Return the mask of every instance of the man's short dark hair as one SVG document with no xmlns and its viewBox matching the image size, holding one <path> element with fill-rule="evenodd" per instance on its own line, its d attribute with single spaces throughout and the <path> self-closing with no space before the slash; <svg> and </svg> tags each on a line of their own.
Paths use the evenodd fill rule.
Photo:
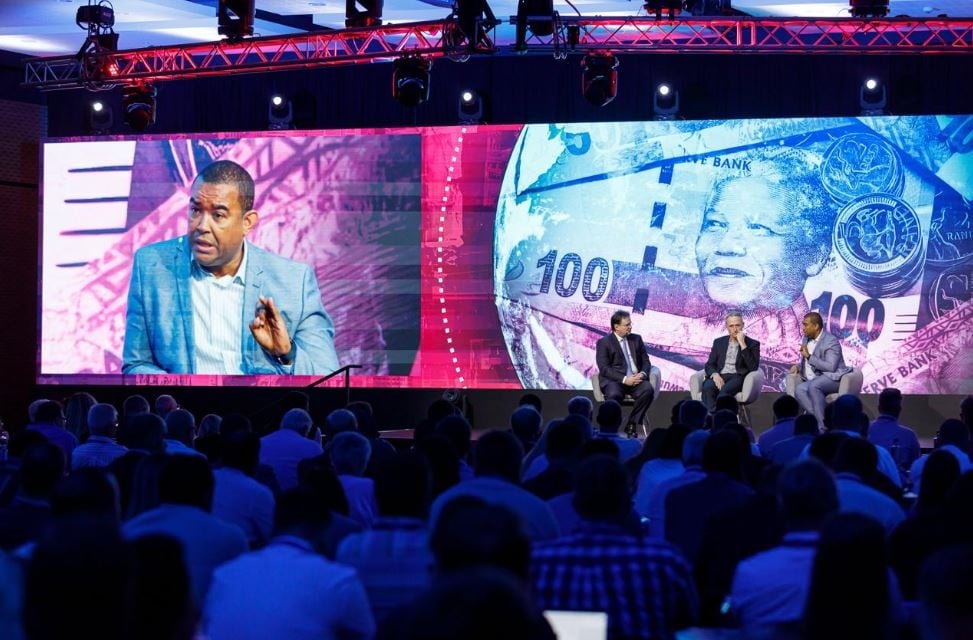
<svg viewBox="0 0 973 640">
<path fill-rule="evenodd" d="M 36 413 L 36 422 L 44 424 L 63 424 L 64 420 L 64 416 L 62 406 L 58 401 L 48 400 L 38 407 Z"/>
<path fill-rule="evenodd" d="M 694 429 L 703 428 L 708 412 L 706 407 L 702 402 L 693 400 L 687 400 L 682 403 L 679 412 L 679 423 L 684 425 L 692 430 Z"/>
<path fill-rule="evenodd" d="M 707 473 L 722 472 L 738 480 L 742 477 L 742 464 L 740 435 L 731 430 L 725 429 L 712 433 L 703 446 L 703 468 Z"/>
<path fill-rule="evenodd" d="M 964 451 L 969 447 L 971 436 L 969 427 L 962 421 L 954 418 L 950 418 L 941 423 L 938 433 L 938 441 L 940 446 L 945 445 L 951 445 L 956 446 Z"/>
<path fill-rule="evenodd" d="M 481 436 L 477 441 L 474 447 L 474 466 L 475 474 L 480 477 L 493 476 L 500 477 L 519 485 L 521 462 L 523 458 L 523 450 L 518 440 L 510 432 L 495 430 L 491 430 Z"/>
<path fill-rule="evenodd" d="M 376 501 L 380 515 L 384 517 L 402 517 L 425 518 L 431 498 L 431 475 L 424 456 L 413 452 L 405 452 L 383 461 L 376 469 L 374 481 Z"/>
<path fill-rule="evenodd" d="M 518 406 L 528 405 L 534 407 L 541 414 L 543 407 L 542 399 L 535 393 L 524 393 L 521 397 L 518 403 Z"/>
<path fill-rule="evenodd" d="M 533 406 L 529 404 L 519 406 L 511 415 L 510 420 L 511 428 L 516 436 L 520 439 L 526 441 L 534 441 L 539 436 L 541 428 L 542 417 L 538 410 Z"/>
<path fill-rule="evenodd" d="M 149 412 L 130 416 L 118 433 L 118 442 L 130 449 L 137 449 L 153 453 L 163 453 L 165 449 L 164 441 L 166 429 L 165 422 L 158 416 Z"/>
<path fill-rule="evenodd" d="M 237 431 L 222 437 L 222 461 L 224 466 L 242 471 L 248 475 L 253 475 L 259 462 L 260 438 L 254 433 L 247 431 Z"/>
<path fill-rule="evenodd" d="M 839 505 L 836 484 L 832 474 L 824 464 L 813 458 L 792 462 L 780 472 L 777 480 L 778 496 L 781 514 L 789 529 L 806 529 L 817 528 L 831 514 L 837 511 Z"/>
<path fill-rule="evenodd" d="M 773 413 L 776 420 L 796 417 L 800 412 L 800 405 L 794 397 L 787 394 L 783 394 L 773 402 Z"/>
<path fill-rule="evenodd" d="M 453 574 L 478 566 L 487 566 L 506 570 L 522 580 L 527 580 L 530 555 L 530 541 L 519 517 L 505 507 L 489 504 L 478 498 L 470 496 L 459 496 L 445 503 L 439 514 L 430 537 L 430 545 L 439 571 L 444 574 Z"/>
<path fill-rule="evenodd" d="M 192 413 L 184 409 L 176 409 L 171 411 L 165 416 L 166 434 L 169 439 L 173 439 L 191 447 L 195 436 L 196 427 L 195 422 L 195 418 Z"/>
<path fill-rule="evenodd" d="M 57 446 L 46 441 L 35 444 L 27 449 L 21 457 L 20 470 L 20 488 L 25 495 L 34 498 L 47 498 L 51 493 L 58 482 L 64 475 L 66 460 L 64 452 Z"/>
<path fill-rule="evenodd" d="M 630 312 L 623 310 L 616 310 L 611 317 L 611 328 L 614 332 L 614 328 L 622 323 L 626 318 L 630 318 Z"/>
<path fill-rule="evenodd" d="M 123 401 L 122 410 L 122 415 L 127 418 L 131 416 L 143 414 L 150 412 L 150 406 L 148 401 L 144 396 L 137 394 L 129 396 Z"/>
<path fill-rule="evenodd" d="M 380 433 L 375 419 L 373 407 L 369 402 L 363 401 L 356 401 L 349 404 L 344 408 L 355 415 L 359 433 L 370 439 L 380 437 Z"/>
<path fill-rule="evenodd" d="M 325 420 L 325 432 L 330 438 L 339 433 L 346 432 L 358 432 L 358 427 L 357 418 L 354 413 L 346 409 L 336 409 L 328 414 Z"/>
<path fill-rule="evenodd" d="M 836 455 L 839 449 L 845 440 L 852 438 L 848 433 L 839 431 L 832 431 L 817 436 L 811 443 L 808 450 L 810 456 L 821 461 L 825 465 L 833 469 Z"/>
<path fill-rule="evenodd" d="M 832 404 L 833 408 L 832 421 L 834 429 L 851 431 L 857 433 L 861 433 L 861 417 L 863 410 L 861 401 L 856 395 L 850 394 L 846 394 L 838 397 Z"/>
<path fill-rule="evenodd" d="M 159 498 L 162 503 L 178 504 L 195 506 L 207 511 L 211 509 L 214 485 L 214 479 L 212 471 L 206 459 L 200 456 L 192 455 L 172 455 L 166 457 L 159 475 Z"/>
<path fill-rule="evenodd" d="M 303 487 L 290 490 L 277 497 L 274 511 L 273 530 L 275 535 L 294 534 L 302 537 L 316 539 L 320 538 L 320 534 L 330 523 L 332 517 L 327 505 L 315 492 L 308 488 Z"/>
<path fill-rule="evenodd" d="M 883 414 L 891 415 L 898 418 L 902 409 L 902 395 L 901 391 L 895 388 L 885 388 L 880 392 L 878 400 L 878 411 Z"/>
<path fill-rule="evenodd" d="M 816 326 L 822 328 L 824 327 L 823 319 L 820 313 L 814 311 L 806 313 L 803 317 L 804 319 L 808 319 Z"/>
<path fill-rule="evenodd" d="M 734 423 L 738 421 L 737 413 L 726 409 L 722 409 L 715 411 L 712 417 L 712 430 L 716 431 L 728 424 Z"/>
<path fill-rule="evenodd" d="M 166 394 L 162 394 L 157 397 L 155 403 L 155 413 L 161 417 L 165 418 L 168 413 L 179 408 L 178 403 L 173 396 Z"/>
<path fill-rule="evenodd" d="M 960 417 L 966 424 L 969 428 L 973 429 L 973 395 L 968 395 L 960 402 Z"/>
<path fill-rule="evenodd" d="M 470 450 L 472 433 L 472 429 L 469 423 L 465 417 L 458 414 L 454 414 L 441 419 L 434 427 L 434 433 L 444 436 L 453 446 L 456 451 L 457 455 L 460 459 L 466 459 Z"/>
<path fill-rule="evenodd" d="M 117 411 L 113 405 L 104 403 L 98 403 L 89 408 L 87 416 L 88 427 L 91 435 L 102 436 L 112 436 L 117 426 L 118 418 Z"/>
<path fill-rule="evenodd" d="M 338 474 L 345 474 L 357 476 L 361 476 L 367 467 L 371 454 L 371 446 L 369 440 L 355 431 L 346 431 L 337 434 L 332 441 L 330 452 L 333 467 Z"/>
<path fill-rule="evenodd" d="M 206 183 L 215 184 L 226 184 L 234 186 L 237 191 L 242 212 L 245 213 L 253 209 L 255 189 L 254 180 L 247 170 L 237 163 L 226 160 L 218 160 L 206 166 L 198 175 L 196 179 Z"/>
<path fill-rule="evenodd" d="M 582 447 L 586 441 L 582 429 L 576 422 L 561 421 L 551 426 L 546 435 L 546 454 L 549 461 L 570 459 L 578 456 Z"/>
<path fill-rule="evenodd" d="M 573 505 L 581 519 L 622 523 L 631 511 L 631 497 L 628 485 L 628 477 L 624 468 L 617 458 L 604 455 L 596 455 L 585 459 L 579 466 L 575 479 L 575 491 L 573 499 Z"/>
<path fill-rule="evenodd" d="M 737 414 L 739 410 L 739 404 L 734 395 L 721 395 L 717 397 L 714 407 L 715 411 L 730 411 L 735 414 Z"/>
<path fill-rule="evenodd" d="M 580 415 L 590 420 L 593 412 L 593 404 L 590 398 L 583 396 L 574 396 L 568 401 L 567 410 L 568 415 Z"/>
<path fill-rule="evenodd" d="M 607 400 L 599 406 L 597 413 L 596 421 L 599 426 L 599 430 L 608 433 L 616 433 L 621 425 L 622 421 L 622 409 L 620 404 L 614 400 Z"/>
<path fill-rule="evenodd" d="M 688 428 L 682 425 L 672 425 L 665 430 L 665 437 L 662 442 L 659 451 L 659 457 L 663 459 L 682 460 L 683 445 L 690 432 Z"/>
<path fill-rule="evenodd" d="M 862 478 L 868 478 L 874 475 L 878 468 L 879 457 L 875 445 L 861 438 L 849 437 L 839 446 L 834 459 L 834 468 L 836 473 L 845 472 L 853 473 Z"/>
</svg>

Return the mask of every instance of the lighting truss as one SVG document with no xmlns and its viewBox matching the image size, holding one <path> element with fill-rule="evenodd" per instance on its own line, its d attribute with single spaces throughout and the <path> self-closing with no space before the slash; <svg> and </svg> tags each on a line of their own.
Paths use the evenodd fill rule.
<svg viewBox="0 0 973 640">
<path fill-rule="evenodd" d="M 565 48 L 582 53 L 596 50 L 614 53 L 708 53 L 721 52 L 830 54 L 847 53 L 908 54 L 973 54 L 973 18 L 955 19 L 758 19 L 742 17 L 661 20 L 650 18 L 608 18 L 562 17 L 551 36 L 530 35 L 526 40 L 527 54 L 563 54 Z M 233 44 L 224 41 L 91 54 L 113 70 L 113 83 L 157 82 L 187 78 L 386 61 L 408 54 L 432 58 L 456 55 L 454 34 L 458 26 L 454 19 L 437 21 L 257 38 Z M 82 88 L 81 65 L 74 56 L 32 59 L 25 63 L 24 86 L 45 90 Z M 496 27 L 471 51 L 465 49 L 462 53 L 480 56 L 515 55 L 513 37 L 499 36 Z M 577 37 L 567 38 L 569 29 Z"/>
</svg>

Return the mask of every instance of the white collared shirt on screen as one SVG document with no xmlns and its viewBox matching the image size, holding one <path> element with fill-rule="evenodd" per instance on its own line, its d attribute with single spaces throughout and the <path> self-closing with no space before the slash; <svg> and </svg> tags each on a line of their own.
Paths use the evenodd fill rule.
<svg viewBox="0 0 973 640">
<path fill-rule="evenodd" d="M 810 380 L 816 377 L 816 374 L 809 362 L 809 358 L 805 358 L 804 363 L 804 369 L 805 379 Z M 809 354 L 813 354 L 818 340 L 816 339 L 809 339 L 806 344 L 807 349 Z"/>
<path fill-rule="evenodd" d="M 195 372 L 202 374 L 243 374 L 242 359 L 243 304 L 246 282 L 247 251 L 244 243 L 243 257 L 236 274 L 216 278 L 193 260 L 190 281 L 193 316 L 193 329 L 195 356 Z"/>
</svg>

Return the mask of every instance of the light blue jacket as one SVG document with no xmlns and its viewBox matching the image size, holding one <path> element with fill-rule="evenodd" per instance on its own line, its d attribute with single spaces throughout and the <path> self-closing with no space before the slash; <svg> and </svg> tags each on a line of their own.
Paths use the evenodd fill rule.
<svg viewBox="0 0 973 640">
<path fill-rule="evenodd" d="M 332 321 L 324 309 L 315 275 L 309 266 L 275 255 L 248 243 L 241 342 L 243 350 L 242 366 L 245 374 L 296 375 L 324 375 L 340 367 L 334 347 L 334 329 Z M 193 311 L 190 284 L 191 255 L 186 235 L 144 247 L 136 252 L 130 282 L 123 353 L 123 374 L 194 373 Z M 249 328 L 260 296 L 272 296 L 283 317 L 296 351 L 292 366 L 281 365 L 258 345 Z"/>
<path fill-rule="evenodd" d="M 814 351 L 807 360 L 816 374 L 838 382 L 846 374 L 853 369 L 846 365 L 843 359 L 842 349 L 838 338 L 829 332 L 823 331 L 818 337 L 818 341 Z M 798 367 L 798 372 L 802 379 L 806 379 L 804 369 L 805 359 L 802 357 Z"/>
</svg>

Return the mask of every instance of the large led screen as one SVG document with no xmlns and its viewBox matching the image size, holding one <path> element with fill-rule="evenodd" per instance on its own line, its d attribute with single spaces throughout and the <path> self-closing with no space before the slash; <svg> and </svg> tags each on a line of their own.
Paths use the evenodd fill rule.
<svg viewBox="0 0 973 640">
<path fill-rule="evenodd" d="M 338 365 L 362 365 L 352 373 L 354 386 L 590 389 L 595 341 L 607 332 L 612 311 L 628 309 L 668 390 L 687 389 L 690 375 L 702 366 L 729 310 L 743 313 L 747 334 L 759 341 L 768 388 L 781 389 L 787 369 L 799 359 L 801 317 L 816 309 L 843 346 L 846 362 L 863 370 L 866 393 L 893 385 L 907 393 L 973 393 L 973 116 L 901 117 L 484 126 L 51 141 L 44 145 L 40 382 L 304 385 Z M 202 374 L 201 355 L 170 359 L 170 348 L 191 354 L 203 307 L 187 280 L 188 262 L 143 259 L 161 246 L 189 246 L 194 178 L 219 159 L 237 163 L 254 178 L 257 219 L 246 239 L 252 255 L 272 254 L 307 268 L 312 276 L 240 282 L 268 294 L 298 289 L 322 306 L 333 327 L 334 359 L 288 369 L 244 366 L 244 375 Z M 136 311 L 141 319 L 139 332 L 161 336 L 146 353 L 161 369 L 135 367 L 124 346 Z M 228 326 L 239 331 L 243 361 L 257 352 L 247 326 L 255 314 L 249 304 Z M 287 311 L 284 323 L 299 324 L 298 311 Z M 305 333 L 325 339 L 323 324 Z M 146 296 L 158 302 L 147 313 Z"/>
</svg>

